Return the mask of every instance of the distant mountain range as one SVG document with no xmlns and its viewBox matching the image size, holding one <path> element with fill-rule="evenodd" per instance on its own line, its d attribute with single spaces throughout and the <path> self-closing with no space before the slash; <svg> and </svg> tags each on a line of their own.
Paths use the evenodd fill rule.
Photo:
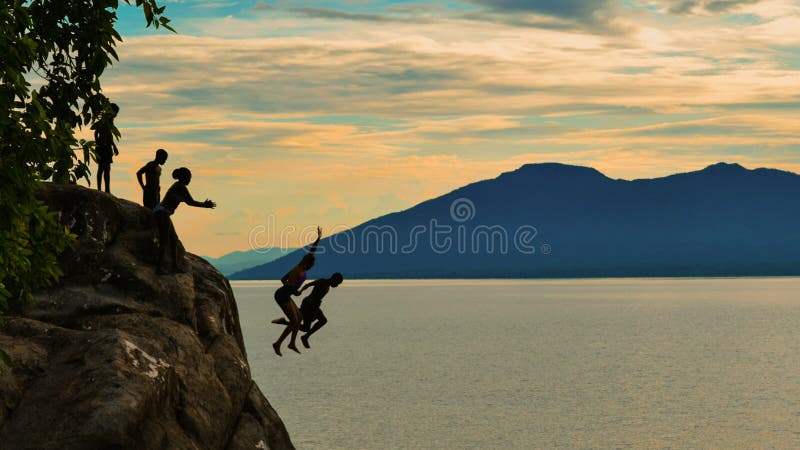
<svg viewBox="0 0 800 450">
<path fill-rule="evenodd" d="M 527 165 L 489 180 L 473 183 L 404 211 L 386 215 L 322 240 L 313 276 L 325 276 L 337 270 L 352 278 L 441 278 L 717 276 L 800 275 L 800 174 L 770 169 L 749 170 L 737 164 L 719 163 L 698 171 L 653 179 L 628 180 L 612 179 L 591 168 L 549 163 Z M 300 260 L 300 251 L 233 274 L 230 279 L 278 279 Z"/>
<path fill-rule="evenodd" d="M 227 276 L 239 271 L 259 265 L 267 263 L 297 250 L 293 248 L 289 249 L 269 248 L 271 249 L 261 249 L 245 251 L 235 251 L 222 256 L 218 258 L 214 258 L 203 256 L 203 258 L 209 262 L 223 274 Z"/>
</svg>

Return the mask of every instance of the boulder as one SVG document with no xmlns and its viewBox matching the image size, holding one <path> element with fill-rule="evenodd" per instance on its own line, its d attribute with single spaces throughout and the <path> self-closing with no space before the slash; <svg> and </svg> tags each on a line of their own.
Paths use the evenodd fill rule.
<svg viewBox="0 0 800 450">
<path fill-rule="evenodd" d="M 158 276 L 155 272 L 158 238 L 151 212 L 137 204 L 79 186 L 58 186 L 46 184 L 39 195 L 77 237 L 76 246 L 59 257 L 65 274 L 56 287 L 35 294 L 36 301 L 19 315 L 7 315 L 0 323 L 0 346 L 11 358 L 14 366 L 0 368 L 0 449 L 290 449 L 294 448 L 281 420 L 251 378 L 234 295 L 227 279 L 203 259 L 181 251 L 183 273 Z"/>
</svg>

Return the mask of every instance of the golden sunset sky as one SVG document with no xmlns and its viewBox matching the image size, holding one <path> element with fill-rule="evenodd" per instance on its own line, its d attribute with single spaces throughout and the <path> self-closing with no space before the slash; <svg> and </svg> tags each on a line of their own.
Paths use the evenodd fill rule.
<svg viewBox="0 0 800 450">
<path fill-rule="evenodd" d="M 328 231 L 356 225 L 373 217 L 407 208 L 471 182 L 492 177 L 526 163 L 555 162 L 591 166 L 614 178 L 649 178 L 698 169 L 719 161 L 800 171 L 800 2 L 787 0 L 594 0 L 397 2 L 364 0 L 318 1 L 175 0 L 164 3 L 177 34 L 146 29 L 141 12 L 130 6 L 120 6 L 120 60 L 104 76 L 104 92 L 122 107 L 116 123 L 123 134 L 112 170 L 112 191 L 120 197 L 142 201 L 134 174 L 161 146 L 171 153 L 162 178 L 162 192 L 171 184 L 171 169 L 185 165 L 195 173 L 190 189 L 197 199 L 213 198 L 220 205 L 215 211 L 181 206 L 173 219 L 189 251 L 210 256 L 249 248 L 249 231 L 273 215 L 277 229 L 295 228 L 284 241 L 293 247 L 309 241 L 302 228 L 318 224 Z"/>
</svg>

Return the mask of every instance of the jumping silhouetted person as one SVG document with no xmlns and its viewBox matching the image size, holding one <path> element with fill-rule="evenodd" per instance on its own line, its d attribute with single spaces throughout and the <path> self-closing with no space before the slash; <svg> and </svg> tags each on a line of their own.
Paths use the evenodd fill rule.
<svg viewBox="0 0 800 450">
<path fill-rule="evenodd" d="M 105 180 L 105 192 L 110 193 L 110 168 L 113 161 L 113 156 L 120 154 L 114 139 L 119 136 L 118 132 L 115 133 L 114 120 L 119 111 L 119 106 L 112 102 L 110 112 L 93 125 L 96 148 L 96 153 L 98 166 L 97 177 L 97 186 L 98 190 L 102 190 L 102 181 Z"/>
<path fill-rule="evenodd" d="M 143 205 L 149 209 L 155 208 L 160 201 L 160 178 L 162 169 L 161 166 L 167 161 L 168 153 L 163 149 L 158 149 L 154 160 L 149 162 L 139 169 L 136 174 L 138 182 L 143 190 Z M 142 179 L 143 174 L 145 179 L 146 185 Z"/>
<path fill-rule="evenodd" d="M 342 283 L 343 277 L 341 273 L 336 272 L 329 278 L 322 278 L 306 284 L 299 292 L 301 293 L 308 288 L 313 287 L 312 291 L 302 302 L 300 308 L 302 319 L 302 323 L 299 329 L 307 333 L 300 338 L 305 348 L 310 348 L 308 340 L 310 336 L 316 332 L 327 323 L 327 319 L 321 309 L 321 304 L 322 300 L 328 293 L 331 288 L 335 288 Z M 289 325 L 288 321 L 283 317 L 272 321 L 274 323 L 284 325 Z"/>
<path fill-rule="evenodd" d="M 300 295 L 300 289 L 306 279 L 308 270 L 313 267 L 315 260 L 314 253 L 316 250 L 322 234 L 321 228 L 317 227 L 318 236 L 306 255 L 304 255 L 300 262 L 281 279 L 282 285 L 274 294 L 274 298 L 288 319 L 288 323 L 277 341 L 273 345 L 274 350 L 277 355 L 282 356 L 280 348 L 283 341 L 291 332 L 291 338 L 288 347 L 295 352 L 300 353 L 296 346 L 296 338 L 301 322 L 301 313 L 291 297 L 293 295 Z"/>
<path fill-rule="evenodd" d="M 159 234 L 159 252 L 157 266 L 157 273 L 162 274 L 167 273 L 163 267 L 163 262 L 168 246 L 172 257 L 172 272 L 180 271 L 177 254 L 177 237 L 170 217 L 175 211 L 181 202 L 194 207 L 215 208 L 217 203 L 207 199 L 203 202 L 194 201 L 187 187 L 191 180 L 192 175 L 189 169 L 182 167 L 173 171 L 172 177 L 177 180 L 168 190 L 163 199 L 153 210 Z"/>
</svg>

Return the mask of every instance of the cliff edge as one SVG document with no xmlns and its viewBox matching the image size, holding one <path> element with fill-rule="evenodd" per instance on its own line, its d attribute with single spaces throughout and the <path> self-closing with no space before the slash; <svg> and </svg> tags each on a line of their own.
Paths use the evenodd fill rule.
<svg viewBox="0 0 800 450">
<path fill-rule="evenodd" d="M 60 257 L 65 274 L 56 287 L 37 294 L 35 303 L 19 316 L 6 316 L 0 323 L 0 346 L 13 358 L 13 367 L 0 369 L 0 449 L 293 449 L 283 423 L 251 378 L 234 297 L 227 279 L 203 259 L 188 253 L 184 255 L 184 273 L 156 276 L 157 234 L 151 213 L 140 205 L 79 186 L 45 186 L 40 196 L 78 238 L 75 248 Z"/>
</svg>

